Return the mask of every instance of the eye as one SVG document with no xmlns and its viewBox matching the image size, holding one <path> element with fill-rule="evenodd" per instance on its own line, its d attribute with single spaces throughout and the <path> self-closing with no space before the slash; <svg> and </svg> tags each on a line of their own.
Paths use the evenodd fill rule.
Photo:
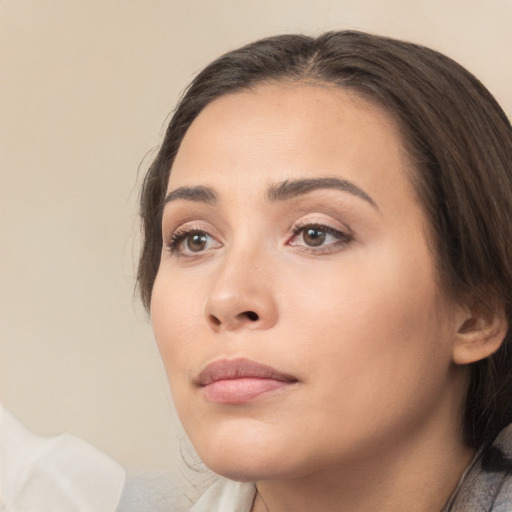
<svg viewBox="0 0 512 512">
<path fill-rule="evenodd" d="M 306 245 L 311 246 L 319 246 L 323 244 L 327 238 L 328 233 L 324 230 L 319 227 L 309 227 L 302 230 L 302 238 Z"/>
<path fill-rule="evenodd" d="M 318 224 L 298 225 L 292 230 L 293 236 L 288 245 L 297 246 L 304 246 L 311 249 L 322 249 L 335 248 L 346 245 L 352 240 L 351 236 L 341 231 L 325 225 Z"/>
<path fill-rule="evenodd" d="M 220 247 L 221 245 L 218 241 L 205 231 L 196 229 L 189 229 L 185 228 L 180 228 L 171 235 L 168 245 L 168 250 L 173 254 L 181 256 L 190 256 L 204 252 L 208 250 Z"/>
</svg>

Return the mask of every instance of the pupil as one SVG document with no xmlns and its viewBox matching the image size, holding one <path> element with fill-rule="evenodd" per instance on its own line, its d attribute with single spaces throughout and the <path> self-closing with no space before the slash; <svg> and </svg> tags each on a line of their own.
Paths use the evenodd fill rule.
<svg viewBox="0 0 512 512">
<path fill-rule="evenodd" d="M 197 252 L 203 250 L 207 242 L 206 237 L 204 234 L 193 234 L 188 240 L 187 244 L 189 249 L 194 252 Z"/>
<path fill-rule="evenodd" d="M 303 238 L 307 245 L 312 246 L 318 246 L 322 244 L 325 240 L 326 236 L 325 232 L 319 229 L 315 228 L 308 228 L 304 233 Z"/>
</svg>

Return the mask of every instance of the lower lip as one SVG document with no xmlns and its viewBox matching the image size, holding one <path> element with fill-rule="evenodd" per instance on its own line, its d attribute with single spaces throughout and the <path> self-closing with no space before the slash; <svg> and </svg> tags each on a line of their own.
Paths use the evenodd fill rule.
<svg viewBox="0 0 512 512">
<path fill-rule="evenodd" d="M 284 389 L 293 383 L 264 378 L 238 378 L 236 379 L 229 379 L 216 381 L 204 386 L 203 391 L 206 396 L 210 401 L 223 404 L 241 404 L 249 402 L 263 394 Z"/>
</svg>

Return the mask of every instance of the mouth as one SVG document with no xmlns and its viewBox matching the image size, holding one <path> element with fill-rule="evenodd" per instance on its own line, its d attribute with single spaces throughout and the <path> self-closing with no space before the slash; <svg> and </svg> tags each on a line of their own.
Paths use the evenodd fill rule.
<svg viewBox="0 0 512 512">
<path fill-rule="evenodd" d="M 207 399 L 213 402 L 224 404 L 241 404 L 249 402 L 265 394 L 280 391 L 298 382 L 297 378 L 291 375 L 283 373 L 271 367 L 243 358 L 231 360 L 218 360 L 205 367 L 201 372 L 195 382 L 202 391 Z"/>
</svg>

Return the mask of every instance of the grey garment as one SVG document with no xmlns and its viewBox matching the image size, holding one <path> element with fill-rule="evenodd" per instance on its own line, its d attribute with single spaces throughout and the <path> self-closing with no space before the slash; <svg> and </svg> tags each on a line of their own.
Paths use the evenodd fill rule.
<svg viewBox="0 0 512 512">
<path fill-rule="evenodd" d="M 512 512 L 512 423 L 501 432 L 492 445 L 479 451 L 461 481 L 443 512 Z"/>
<path fill-rule="evenodd" d="M 183 491 L 174 485 L 171 475 L 163 472 L 145 471 L 133 472 L 128 470 L 124 487 L 116 512 L 180 512 L 184 510 L 182 502 Z"/>
</svg>

